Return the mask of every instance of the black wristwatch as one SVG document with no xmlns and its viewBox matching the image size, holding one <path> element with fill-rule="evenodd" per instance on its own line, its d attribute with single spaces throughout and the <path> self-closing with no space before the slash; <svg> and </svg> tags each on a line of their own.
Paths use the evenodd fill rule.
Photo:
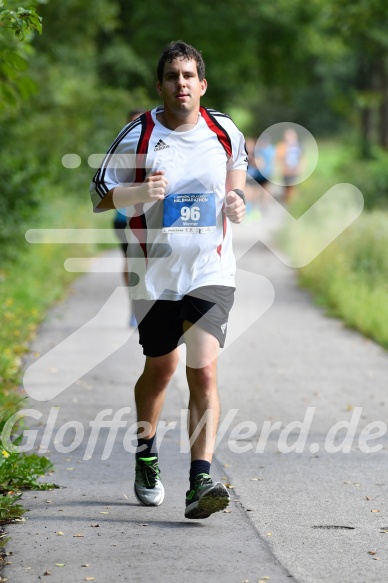
<svg viewBox="0 0 388 583">
<path fill-rule="evenodd" d="M 242 190 L 238 189 L 233 189 L 233 190 L 243 201 L 246 206 L 246 201 L 244 192 Z"/>
</svg>

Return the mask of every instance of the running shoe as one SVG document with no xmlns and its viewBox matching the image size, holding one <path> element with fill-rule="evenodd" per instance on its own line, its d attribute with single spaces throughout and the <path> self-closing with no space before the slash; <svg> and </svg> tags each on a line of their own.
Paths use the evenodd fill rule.
<svg viewBox="0 0 388 583">
<path fill-rule="evenodd" d="M 136 497 L 141 504 L 148 506 L 158 506 L 163 502 L 164 496 L 164 488 L 159 476 L 160 474 L 157 457 L 151 457 L 147 458 L 139 458 L 136 462 L 134 489 Z"/>
<path fill-rule="evenodd" d="M 214 483 L 208 474 L 202 473 L 197 478 L 194 485 L 194 488 L 186 492 L 186 502 L 185 517 L 191 519 L 203 519 L 208 517 L 214 513 L 223 510 L 228 506 L 230 498 L 227 490 L 221 482 Z"/>
</svg>

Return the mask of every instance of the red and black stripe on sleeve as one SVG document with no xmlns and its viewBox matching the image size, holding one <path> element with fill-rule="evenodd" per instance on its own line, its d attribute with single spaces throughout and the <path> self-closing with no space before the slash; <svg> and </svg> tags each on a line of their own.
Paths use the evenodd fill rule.
<svg viewBox="0 0 388 583">
<path fill-rule="evenodd" d="M 141 123 L 139 119 L 136 119 L 124 128 L 117 137 L 110 147 L 100 167 L 97 171 L 93 179 L 95 185 L 95 189 L 98 194 L 102 198 L 109 192 L 110 188 L 106 185 L 105 181 L 105 177 L 106 171 L 112 158 L 112 155 L 116 152 L 117 148 L 124 138 L 135 128 Z"/>
<path fill-rule="evenodd" d="M 216 134 L 219 141 L 226 153 L 229 159 L 232 155 L 232 146 L 230 137 L 226 130 L 221 125 L 216 118 L 216 114 L 215 110 L 210 110 L 201 106 L 200 108 L 200 112 L 203 118 L 206 122 L 210 130 Z M 222 208 L 223 232 L 223 238 L 224 240 L 227 228 L 227 221 L 225 213 L 224 208 Z M 217 252 L 221 257 L 222 249 L 222 241 L 217 248 Z M 222 115 L 222 117 L 226 117 L 230 119 L 229 116 Z"/>
<path fill-rule="evenodd" d="M 206 108 L 201 106 L 200 108 L 200 112 L 203 118 L 207 124 L 210 130 L 216 134 L 219 141 L 223 147 L 229 159 L 232 155 L 232 145 L 230 137 L 226 130 L 222 126 L 218 121 L 215 116 L 210 110 Z"/>
<path fill-rule="evenodd" d="M 154 123 L 150 111 L 141 115 L 140 117 L 142 128 L 136 152 L 136 164 L 135 183 L 143 183 L 146 176 L 146 157 L 148 150 L 149 141 L 155 124 Z M 144 257 L 147 258 L 147 226 L 146 217 L 143 211 L 144 203 L 139 203 L 135 205 L 135 215 L 130 219 L 129 224 L 130 228 L 138 240 L 144 254 Z"/>
</svg>

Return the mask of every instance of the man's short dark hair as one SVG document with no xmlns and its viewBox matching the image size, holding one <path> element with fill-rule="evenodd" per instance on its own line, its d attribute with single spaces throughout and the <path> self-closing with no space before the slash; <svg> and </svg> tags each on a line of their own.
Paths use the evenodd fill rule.
<svg viewBox="0 0 388 583">
<path fill-rule="evenodd" d="M 190 45 L 182 41 L 172 41 L 164 48 L 157 67 L 157 78 L 162 84 L 165 64 L 167 62 L 171 63 L 174 59 L 181 58 L 188 60 L 195 60 L 197 65 L 197 69 L 199 80 L 202 81 L 205 77 L 205 65 L 200 52 Z"/>
</svg>

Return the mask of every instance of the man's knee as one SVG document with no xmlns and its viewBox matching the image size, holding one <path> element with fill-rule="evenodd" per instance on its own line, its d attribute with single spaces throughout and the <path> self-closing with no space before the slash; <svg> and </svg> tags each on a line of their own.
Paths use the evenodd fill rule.
<svg viewBox="0 0 388 583">
<path fill-rule="evenodd" d="M 175 351 L 167 355 L 160 357 L 147 357 L 144 372 L 147 377 L 151 377 L 153 381 L 160 385 L 167 385 L 176 370 L 179 360 L 179 358 Z"/>
<path fill-rule="evenodd" d="M 193 368 L 187 367 L 187 377 L 190 389 L 190 390 L 195 391 L 200 391 L 202 394 L 207 392 L 211 392 L 216 390 L 216 368 L 213 363 L 209 365 L 202 368 Z"/>
</svg>

